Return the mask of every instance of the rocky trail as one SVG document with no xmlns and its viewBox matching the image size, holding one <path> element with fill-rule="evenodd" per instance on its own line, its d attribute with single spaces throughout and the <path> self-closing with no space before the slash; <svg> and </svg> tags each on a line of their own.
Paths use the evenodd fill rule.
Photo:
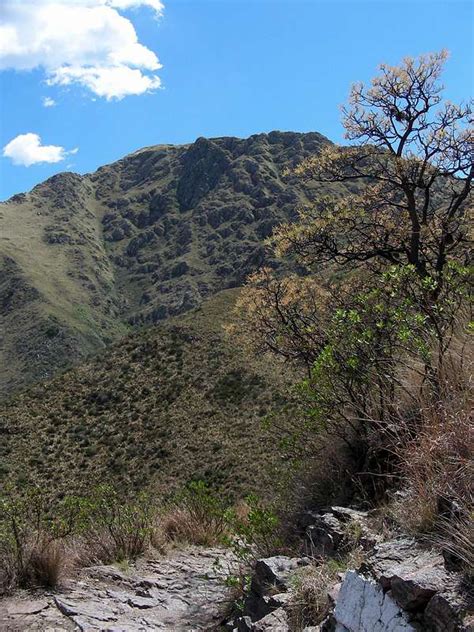
<svg viewBox="0 0 474 632">
<path fill-rule="evenodd" d="M 110 632 L 151 630 L 186 631 L 212 630 L 218 628 L 229 599 L 228 589 L 224 584 L 223 579 L 232 561 L 226 550 L 191 547 L 184 550 L 171 552 L 167 557 L 142 560 L 125 571 L 115 566 L 97 566 L 84 569 L 74 578 L 64 582 L 61 588 L 54 592 L 22 592 L 0 601 L 0 628 L 1 632 L 78 630 L 83 631 L 101 630 Z"/>
<path fill-rule="evenodd" d="M 0 602 L 0 632 L 27 631 L 78 631 L 136 632 L 152 630 L 179 632 L 228 630 L 234 632 L 293 632 L 300 629 L 304 632 L 474 632 L 474 595 L 463 574 L 452 568 L 453 560 L 448 563 L 441 552 L 423 546 L 410 538 L 399 536 L 385 541 L 371 531 L 367 512 L 336 506 L 317 512 L 307 512 L 300 520 L 311 549 L 302 558 L 277 555 L 256 560 L 247 592 L 239 610 L 231 610 L 232 593 L 225 585 L 224 578 L 237 563 L 228 550 L 220 548 L 207 549 L 195 547 L 172 551 L 168 556 L 143 559 L 126 569 L 111 565 L 90 567 L 82 570 L 55 592 L 18 592 Z M 305 616 L 295 629 L 294 607 L 298 602 L 297 587 L 306 573 L 318 573 L 318 565 L 337 557 L 347 544 L 348 525 L 358 525 L 360 551 L 365 553 L 355 569 L 349 565 L 326 582 L 326 606 L 317 618 Z"/>
</svg>

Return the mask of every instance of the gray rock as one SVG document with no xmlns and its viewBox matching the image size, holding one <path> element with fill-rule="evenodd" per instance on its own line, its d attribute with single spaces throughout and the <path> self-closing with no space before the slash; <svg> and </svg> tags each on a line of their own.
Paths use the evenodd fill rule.
<svg viewBox="0 0 474 632">
<path fill-rule="evenodd" d="M 437 594 L 432 597 L 428 603 L 424 612 L 423 620 L 427 628 L 432 632 L 456 632 L 469 629 L 469 622 L 463 618 L 468 610 L 474 611 L 473 604 L 466 604 L 459 593 L 446 592 L 442 594 Z M 472 622 L 474 624 L 474 617 Z M 472 630 L 474 630 L 473 624 Z"/>
<path fill-rule="evenodd" d="M 234 629 L 238 632 L 251 632 L 254 628 L 253 629 L 253 624 L 250 616 L 242 616 L 237 618 L 235 622 L 236 628 Z"/>
<path fill-rule="evenodd" d="M 285 593 L 280 593 L 273 595 L 265 596 L 262 598 L 268 608 L 269 613 L 270 612 L 277 609 L 281 607 L 287 607 L 291 601 L 291 592 L 283 592 Z"/>
<path fill-rule="evenodd" d="M 157 604 L 157 602 L 150 598 L 135 596 L 133 596 L 128 598 L 127 602 L 132 608 L 146 609 L 155 607 Z"/>
<path fill-rule="evenodd" d="M 354 571 L 349 571 L 346 575 L 341 587 L 334 613 L 334 617 L 336 621 L 336 632 L 415 632 L 416 628 L 411 624 L 408 616 L 393 599 L 389 593 L 384 593 L 383 588 L 372 579 L 363 576 Z"/>
<path fill-rule="evenodd" d="M 366 521 L 368 517 L 368 512 L 340 506 L 332 506 L 331 511 L 337 518 L 345 522 L 350 521 L 348 520 Z"/>
<path fill-rule="evenodd" d="M 283 608 L 279 608 L 258 621 L 254 624 L 252 629 L 256 632 L 289 632 L 290 628 L 288 622 L 288 617 L 286 612 Z"/>
<path fill-rule="evenodd" d="M 305 529 L 310 549 L 313 555 L 332 555 L 347 544 L 354 545 L 354 539 L 366 550 L 371 550 L 382 539 L 369 528 L 368 519 L 368 512 L 338 506 L 334 506 L 327 510 L 319 512 L 307 512 L 300 521 L 301 527 Z"/>
<path fill-rule="evenodd" d="M 252 579 L 250 590 L 245 601 L 243 614 L 250 617 L 251 621 L 256 622 L 278 609 L 287 605 L 289 597 L 286 593 L 290 590 L 292 578 L 297 569 L 308 564 L 309 560 L 302 558 L 292 558 L 285 556 L 275 556 L 267 558 L 263 558 L 257 561 Z"/>
<path fill-rule="evenodd" d="M 410 540 L 394 540 L 377 546 L 373 555 L 369 560 L 368 565 L 373 575 L 379 582 L 384 590 L 391 590 L 393 597 L 399 606 L 409 611 L 417 611 L 422 610 L 434 595 L 449 586 L 452 580 L 445 568 L 442 556 L 435 552 L 423 549 Z"/>
<path fill-rule="evenodd" d="M 312 550 L 321 555 L 329 555 L 335 552 L 344 539 L 345 531 L 342 522 L 331 513 L 323 513 L 321 514 L 313 514 L 313 522 L 306 528 L 306 534 Z"/>
<path fill-rule="evenodd" d="M 40 600 L 19 600 L 7 605 L 7 610 L 9 615 L 31 615 L 36 614 L 49 607 L 48 601 L 44 599 Z"/>
<path fill-rule="evenodd" d="M 98 566 L 82 570 L 79 577 L 72 580 L 54 595 L 49 595 L 40 600 L 34 599 L 27 593 L 24 598 L 17 597 L 7 600 L 0 608 L 0 630 L 28 631 L 33 630 L 71 630 L 96 631 L 100 630 L 121 631 L 163 630 L 196 632 L 215 628 L 223 616 L 223 608 L 229 600 L 229 590 L 222 579 L 235 562 L 230 552 L 220 549 L 205 549 L 190 547 L 184 550 L 172 552 L 169 556 L 152 560 L 140 560 L 125 573 L 112 566 Z M 216 558 L 222 559 L 222 566 L 214 566 Z"/>
<path fill-rule="evenodd" d="M 341 588 L 342 582 L 336 584 L 331 587 L 330 588 L 327 593 L 329 601 L 330 607 L 334 607 L 339 597 L 340 590 Z"/>
<path fill-rule="evenodd" d="M 275 556 L 258 560 L 256 564 L 254 577 L 252 581 L 252 588 L 258 595 L 263 595 L 271 588 L 278 589 L 281 593 L 288 590 L 291 578 L 297 569 L 308 564 L 308 561 L 303 558 L 292 558 L 285 556 Z"/>
</svg>

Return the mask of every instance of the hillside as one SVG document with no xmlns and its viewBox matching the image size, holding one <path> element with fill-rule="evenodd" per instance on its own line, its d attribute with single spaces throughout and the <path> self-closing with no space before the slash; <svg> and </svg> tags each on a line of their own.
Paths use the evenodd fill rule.
<svg viewBox="0 0 474 632">
<path fill-rule="evenodd" d="M 87 176 L 64 172 L 0 205 L 1 234 L 0 243 L 0 327 L 2 331 L 0 392 L 8 394 L 34 381 L 54 375 L 58 369 L 77 363 L 138 325 L 154 323 L 196 307 L 219 290 L 240 285 L 247 274 L 265 262 L 275 266 L 277 262 L 268 260 L 262 242 L 277 224 L 294 216 L 298 207 L 327 189 L 314 189 L 282 176 L 283 171 L 321 148 L 328 140 L 316 133 L 305 134 L 274 132 L 243 139 L 231 138 L 199 139 L 191 145 L 150 147 L 136 152 Z"/>
<path fill-rule="evenodd" d="M 277 442 L 271 441 L 262 423 L 267 413 L 280 410 L 287 399 L 287 386 L 293 376 L 270 358 L 249 357 L 222 329 L 239 291 L 227 290 L 205 303 L 202 308 L 125 338 L 94 359 L 16 397 L 0 410 L 2 442 L 1 453 L 1 480 L 19 485 L 35 483 L 46 487 L 52 493 L 89 490 L 92 482 L 113 481 L 120 489 L 150 487 L 166 493 L 198 477 L 232 495 L 257 490 L 264 493 L 273 466 L 279 463 Z"/>
</svg>

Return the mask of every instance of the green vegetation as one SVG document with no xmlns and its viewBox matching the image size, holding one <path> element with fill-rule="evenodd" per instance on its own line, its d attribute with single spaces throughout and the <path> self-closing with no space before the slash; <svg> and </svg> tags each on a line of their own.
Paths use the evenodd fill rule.
<svg viewBox="0 0 474 632">
<path fill-rule="evenodd" d="M 33 487 L 25 488 L 20 495 L 11 488 L 0 499 L 0 594 L 17 587 L 55 587 L 66 572 L 78 566 L 94 563 L 115 563 L 123 565 L 152 549 L 163 551 L 168 547 L 186 544 L 210 546 L 229 544 L 241 553 L 238 558 L 248 565 L 250 552 L 253 557 L 264 552 L 262 537 L 268 543 L 278 527 L 278 522 L 272 511 L 266 508 L 262 501 L 252 496 L 244 514 L 241 503 L 236 509 L 215 493 L 201 480 L 192 481 L 167 502 L 144 492 L 127 496 L 112 486 L 100 485 L 87 494 L 80 496 L 67 495 L 60 499 L 52 500 L 49 490 Z"/>
<path fill-rule="evenodd" d="M 271 469 L 279 464 L 279 448 L 271 442 L 262 422 L 267 410 L 275 409 L 275 394 L 279 394 L 280 410 L 287 401 L 292 374 L 270 358 L 254 358 L 224 333 L 223 326 L 231 316 L 237 290 L 227 290 L 205 304 L 201 309 L 140 333 L 130 335 L 92 360 L 11 400 L 1 408 L 4 441 L 2 445 L 2 480 L 18 487 L 34 484 L 47 485 L 52 494 L 86 492 L 91 480 L 113 484 L 124 491 L 150 489 L 158 495 L 171 494 L 196 477 L 225 494 L 237 498 L 251 492 L 266 493 L 273 475 Z"/>
<path fill-rule="evenodd" d="M 15 346 L 36 317 L 38 326 L 11 368 L 11 385 L 19 365 L 39 346 L 54 369 L 73 353 L 93 350 L 131 325 L 167 322 L 126 336 L 95 357 L 8 400 L 1 409 L 3 434 L 1 480 L 13 491 L 3 499 L 0 536 L 3 586 L 55 585 L 66 559 L 126 562 L 150 548 L 173 544 L 228 545 L 242 565 L 226 579 L 240 599 L 249 588 L 249 571 L 258 555 L 270 555 L 296 546 L 295 515 L 304 508 L 351 501 L 373 509 L 383 528 L 407 532 L 444 548 L 459 569 L 472 569 L 472 314 L 468 235 L 472 208 L 471 107 L 442 103 L 438 81 L 446 54 L 442 52 L 382 69 L 369 88 L 355 86 L 343 118 L 352 147 L 335 147 L 317 135 L 271 133 L 246 139 L 200 139 L 190 147 L 146 149 L 84 178 L 70 176 L 50 181 L 18 203 L 26 209 L 64 209 L 62 197 L 66 183 L 70 203 L 85 209 L 70 225 L 82 232 L 83 260 L 77 250 L 60 250 L 63 264 L 54 282 L 44 273 L 50 245 L 77 243 L 43 225 L 49 246 L 29 257 L 7 258 L 5 316 L 11 324 L 20 309 L 23 316 L 9 341 Z M 343 568 L 360 561 L 361 524 L 348 522 L 343 545 L 332 560 L 319 560 L 297 580 L 292 614 L 295 630 L 320 621 L 326 612 L 326 588 Z M 231 289 L 257 268 L 243 289 Z M 44 287 L 32 271 L 43 271 Z M 91 479 L 102 485 L 90 494 Z M 72 261 L 82 272 L 71 275 Z M 26 378 L 39 374 L 36 364 Z"/>
<path fill-rule="evenodd" d="M 307 376 L 299 383 L 300 409 L 291 425 L 274 425 L 285 449 L 307 469 L 310 458 L 320 462 L 330 441 L 340 441 L 346 457 L 346 485 L 352 486 L 352 496 L 373 504 L 385 502 L 391 490 L 404 486 L 408 492 L 402 504 L 413 517 L 406 522 L 399 512 L 399 522 L 406 528 L 411 522 L 414 532 L 447 533 L 444 505 L 456 504 L 457 512 L 448 511 L 452 531 L 447 546 L 464 548 L 460 561 L 472 560 L 465 526 L 472 517 L 473 500 L 468 481 L 472 481 L 472 439 L 466 427 L 472 400 L 470 384 L 472 347 L 470 337 L 472 269 L 469 265 L 468 237 L 472 210 L 472 106 L 442 103 L 438 81 L 446 56 L 444 52 L 415 59 L 405 59 L 399 68 L 384 66 L 369 88 L 356 84 L 343 116 L 348 138 L 359 142 L 353 147 L 327 147 L 297 167 L 293 174 L 306 180 L 337 182 L 366 180 L 365 188 L 344 198 L 326 196 L 300 214 L 299 221 L 278 227 L 271 240 L 276 252 L 311 272 L 306 276 L 282 276 L 267 268 L 253 275 L 238 304 L 248 321 L 240 335 L 302 367 Z M 321 479 L 321 468 L 315 468 L 315 477 Z"/>
</svg>

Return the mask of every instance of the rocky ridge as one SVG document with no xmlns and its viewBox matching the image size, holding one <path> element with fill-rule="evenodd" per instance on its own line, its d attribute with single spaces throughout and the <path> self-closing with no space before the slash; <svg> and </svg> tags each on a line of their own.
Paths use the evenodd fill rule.
<svg viewBox="0 0 474 632">
<path fill-rule="evenodd" d="M 197 139 L 195 143 L 181 146 L 160 145 L 140 150 L 89 175 L 61 173 L 34 188 L 30 193 L 16 195 L 0 206 L 0 261 L 1 279 L 0 326 L 2 330 L 0 386 L 6 395 L 33 381 L 46 378 L 122 336 L 129 327 L 153 323 L 196 307 L 220 290 L 241 285 L 248 274 L 264 264 L 275 267 L 281 264 L 266 253 L 263 243 L 275 226 L 296 216 L 298 208 L 328 191 L 328 186 L 314 187 L 284 176 L 285 171 L 330 142 L 318 133 L 271 132 L 244 139 L 231 138 Z M 331 187 L 331 191 L 347 192 L 346 186 Z"/>
<path fill-rule="evenodd" d="M 334 507 L 318 514 L 312 513 L 314 524 L 308 544 L 310 555 L 301 557 L 278 555 L 257 560 L 242 609 L 230 616 L 233 594 L 226 586 L 225 576 L 238 571 L 238 561 L 228 549 L 191 547 L 173 551 L 167 556 L 145 558 L 127 568 L 118 566 L 94 566 L 84 569 L 53 592 L 18 593 L 0 601 L 0 629 L 11 632 L 31 630 L 132 631 L 165 630 L 171 632 L 210 630 L 230 630 L 234 632 L 291 632 L 295 630 L 292 616 L 298 575 L 323 559 L 322 550 L 330 557 L 342 543 L 335 534 L 344 532 L 349 521 L 357 521 L 367 536 L 367 513 L 341 507 Z M 366 560 L 358 567 L 339 572 L 339 583 L 327 587 L 327 609 L 322 622 L 308 621 L 302 632 L 471 632 L 474 628 L 473 596 L 464 584 L 461 575 L 447 569 L 441 554 L 402 537 L 383 542 L 376 537 L 361 542 L 367 549 Z"/>
</svg>

